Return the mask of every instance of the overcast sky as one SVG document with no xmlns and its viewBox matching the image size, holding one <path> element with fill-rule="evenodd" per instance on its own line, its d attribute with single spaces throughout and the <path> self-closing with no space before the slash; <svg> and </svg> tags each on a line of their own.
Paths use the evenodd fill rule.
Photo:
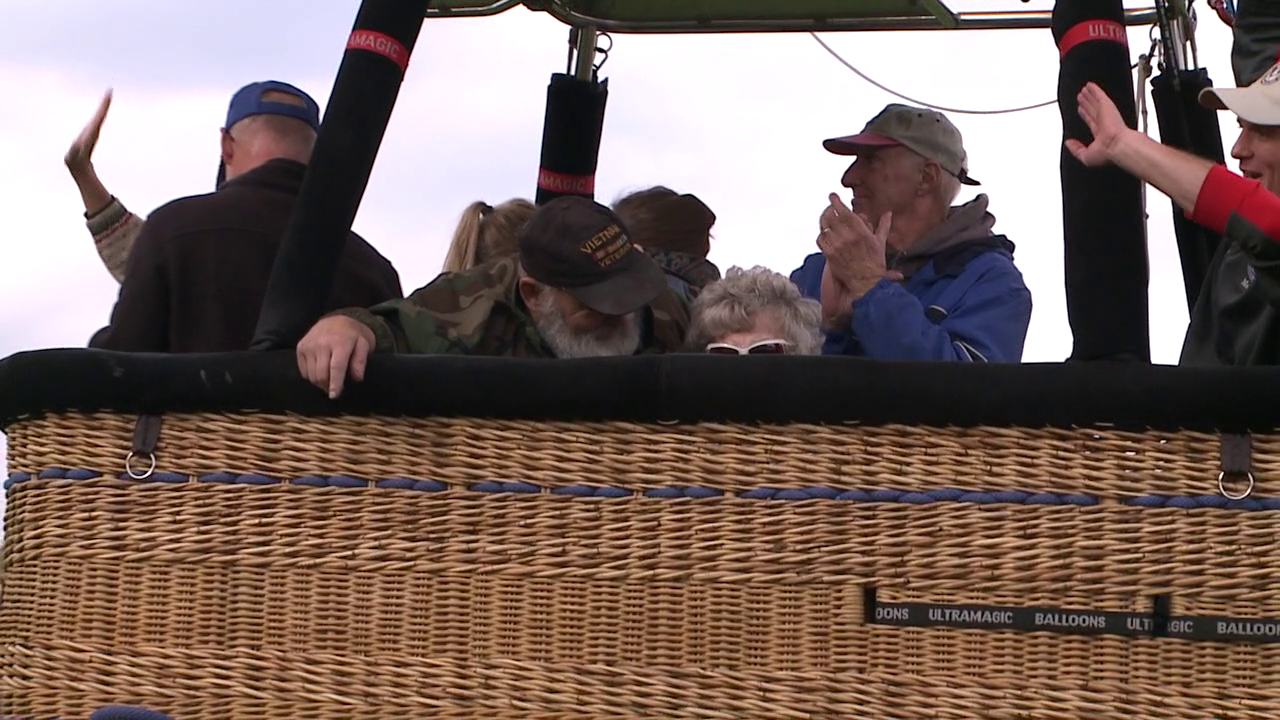
<svg viewBox="0 0 1280 720">
<path fill-rule="evenodd" d="M 107 318 L 119 288 L 100 263 L 82 221 L 80 199 L 60 159 L 106 89 L 114 86 L 116 97 L 94 160 L 107 187 L 140 215 L 178 196 L 211 191 L 217 166 L 218 134 L 231 93 L 246 82 L 272 78 L 297 83 L 325 105 L 358 0 L 223 0 L 214 4 L 148 0 L 4 0 L 0 20 L 10 31 L 0 46 L 0 189 L 6 226 L 0 264 L 0 356 L 27 349 L 82 345 Z M 611 83 L 598 178 L 598 199 L 608 202 L 624 191 L 659 183 L 701 196 L 719 215 L 711 258 L 721 266 L 762 264 L 789 273 L 813 249 L 818 216 L 847 163 L 821 150 L 822 138 L 854 132 L 893 98 L 869 85 L 831 58 L 808 34 L 698 36 L 618 36 L 602 73 Z M 567 28 L 548 16 L 519 9 L 495 18 L 427 21 L 354 227 L 396 264 L 407 292 L 436 276 L 459 211 L 470 201 L 532 197 L 538 164 L 546 86 L 551 73 L 565 70 Z M 1017 245 L 1016 260 L 1033 292 L 1035 309 L 1023 361 L 1056 363 L 1071 353 L 1064 302 L 1058 161 L 1061 125 L 1056 106 L 1013 115 L 951 115 L 964 134 L 974 176 L 983 181 L 997 224 Z M 1022 106 L 1055 98 L 1059 58 L 1048 30 L 826 35 L 825 39 L 854 65 L 898 92 L 935 104 L 977 111 Z M 1187 316 L 1168 202 L 1154 191 L 1150 197 L 1152 348 L 1156 362 L 1176 363 Z M 1230 83 L 1230 29 L 1208 13 L 1199 21 L 1200 60 L 1218 83 Z M 951 2 L 954 8 L 1048 8 L 1051 2 Z M 1131 55 L 1147 51 L 1147 27 L 1131 30 Z M 1228 148 L 1235 135 L 1234 119 L 1222 117 Z"/>
</svg>

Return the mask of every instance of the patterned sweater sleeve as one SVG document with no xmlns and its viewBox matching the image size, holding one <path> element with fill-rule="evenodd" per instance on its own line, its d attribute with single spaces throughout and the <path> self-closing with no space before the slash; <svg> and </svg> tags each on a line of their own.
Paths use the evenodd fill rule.
<svg viewBox="0 0 1280 720">
<path fill-rule="evenodd" d="M 91 215 L 86 213 L 86 225 L 94 240 L 95 246 L 106 268 L 118 282 L 123 282 L 128 257 L 145 221 L 140 217 L 131 212 L 113 195 L 107 206 Z"/>
</svg>

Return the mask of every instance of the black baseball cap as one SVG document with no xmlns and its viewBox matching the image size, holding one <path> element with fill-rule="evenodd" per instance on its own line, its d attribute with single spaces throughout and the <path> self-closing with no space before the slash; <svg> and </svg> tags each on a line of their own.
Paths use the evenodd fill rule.
<svg viewBox="0 0 1280 720">
<path fill-rule="evenodd" d="M 540 206 L 520 233 L 518 240 L 519 259 L 526 273 L 539 283 L 564 290 L 585 306 L 602 314 L 618 316 L 637 311 L 657 298 L 668 286 L 663 272 L 654 260 L 634 245 L 625 226 L 615 213 L 607 207 L 583 196 L 562 196 Z"/>
</svg>

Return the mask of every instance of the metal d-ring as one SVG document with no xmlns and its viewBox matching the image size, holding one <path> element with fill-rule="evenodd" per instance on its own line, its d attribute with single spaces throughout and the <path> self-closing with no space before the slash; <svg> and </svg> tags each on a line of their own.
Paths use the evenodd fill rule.
<svg viewBox="0 0 1280 720">
<path fill-rule="evenodd" d="M 138 472 L 133 468 L 132 463 L 139 456 L 131 450 L 126 457 L 125 466 L 126 473 L 133 479 L 138 480 L 143 480 L 151 476 L 154 472 L 157 466 L 157 460 L 154 453 L 145 453 L 149 461 L 149 466 L 144 472 Z"/>
<path fill-rule="evenodd" d="M 1218 486 L 1221 494 L 1229 500 L 1241 500 L 1246 498 L 1253 492 L 1255 485 L 1255 479 L 1252 472 L 1246 472 L 1245 476 L 1247 479 L 1247 486 L 1243 493 L 1238 495 L 1232 495 L 1225 489 L 1224 480 L 1227 474 L 1226 472 L 1220 472 L 1218 478 Z"/>
</svg>

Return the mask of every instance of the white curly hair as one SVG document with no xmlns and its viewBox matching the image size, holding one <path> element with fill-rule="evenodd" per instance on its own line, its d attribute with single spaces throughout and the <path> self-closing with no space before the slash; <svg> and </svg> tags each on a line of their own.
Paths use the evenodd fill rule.
<svg viewBox="0 0 1280 720">
<path fill-rule="evenodd" d="M 726 272 L 724 278 L 708 285 L 701 291 L 692 305 L 688 344 L 690 349 L 701 351 L 708 344 L 726 335 L 751 329 L 760 315 L 771 314 L 778 319 L 785 333 L 781 339 L 791 342 L 796 354 L 819 355 L 823 341 L 821 329 L 822 312 L 820 304 L 815 300 L 803 297 L 799 290 L 787 277 L 761 266 L 749 268 L 731 267 Z"/>
</svg>

